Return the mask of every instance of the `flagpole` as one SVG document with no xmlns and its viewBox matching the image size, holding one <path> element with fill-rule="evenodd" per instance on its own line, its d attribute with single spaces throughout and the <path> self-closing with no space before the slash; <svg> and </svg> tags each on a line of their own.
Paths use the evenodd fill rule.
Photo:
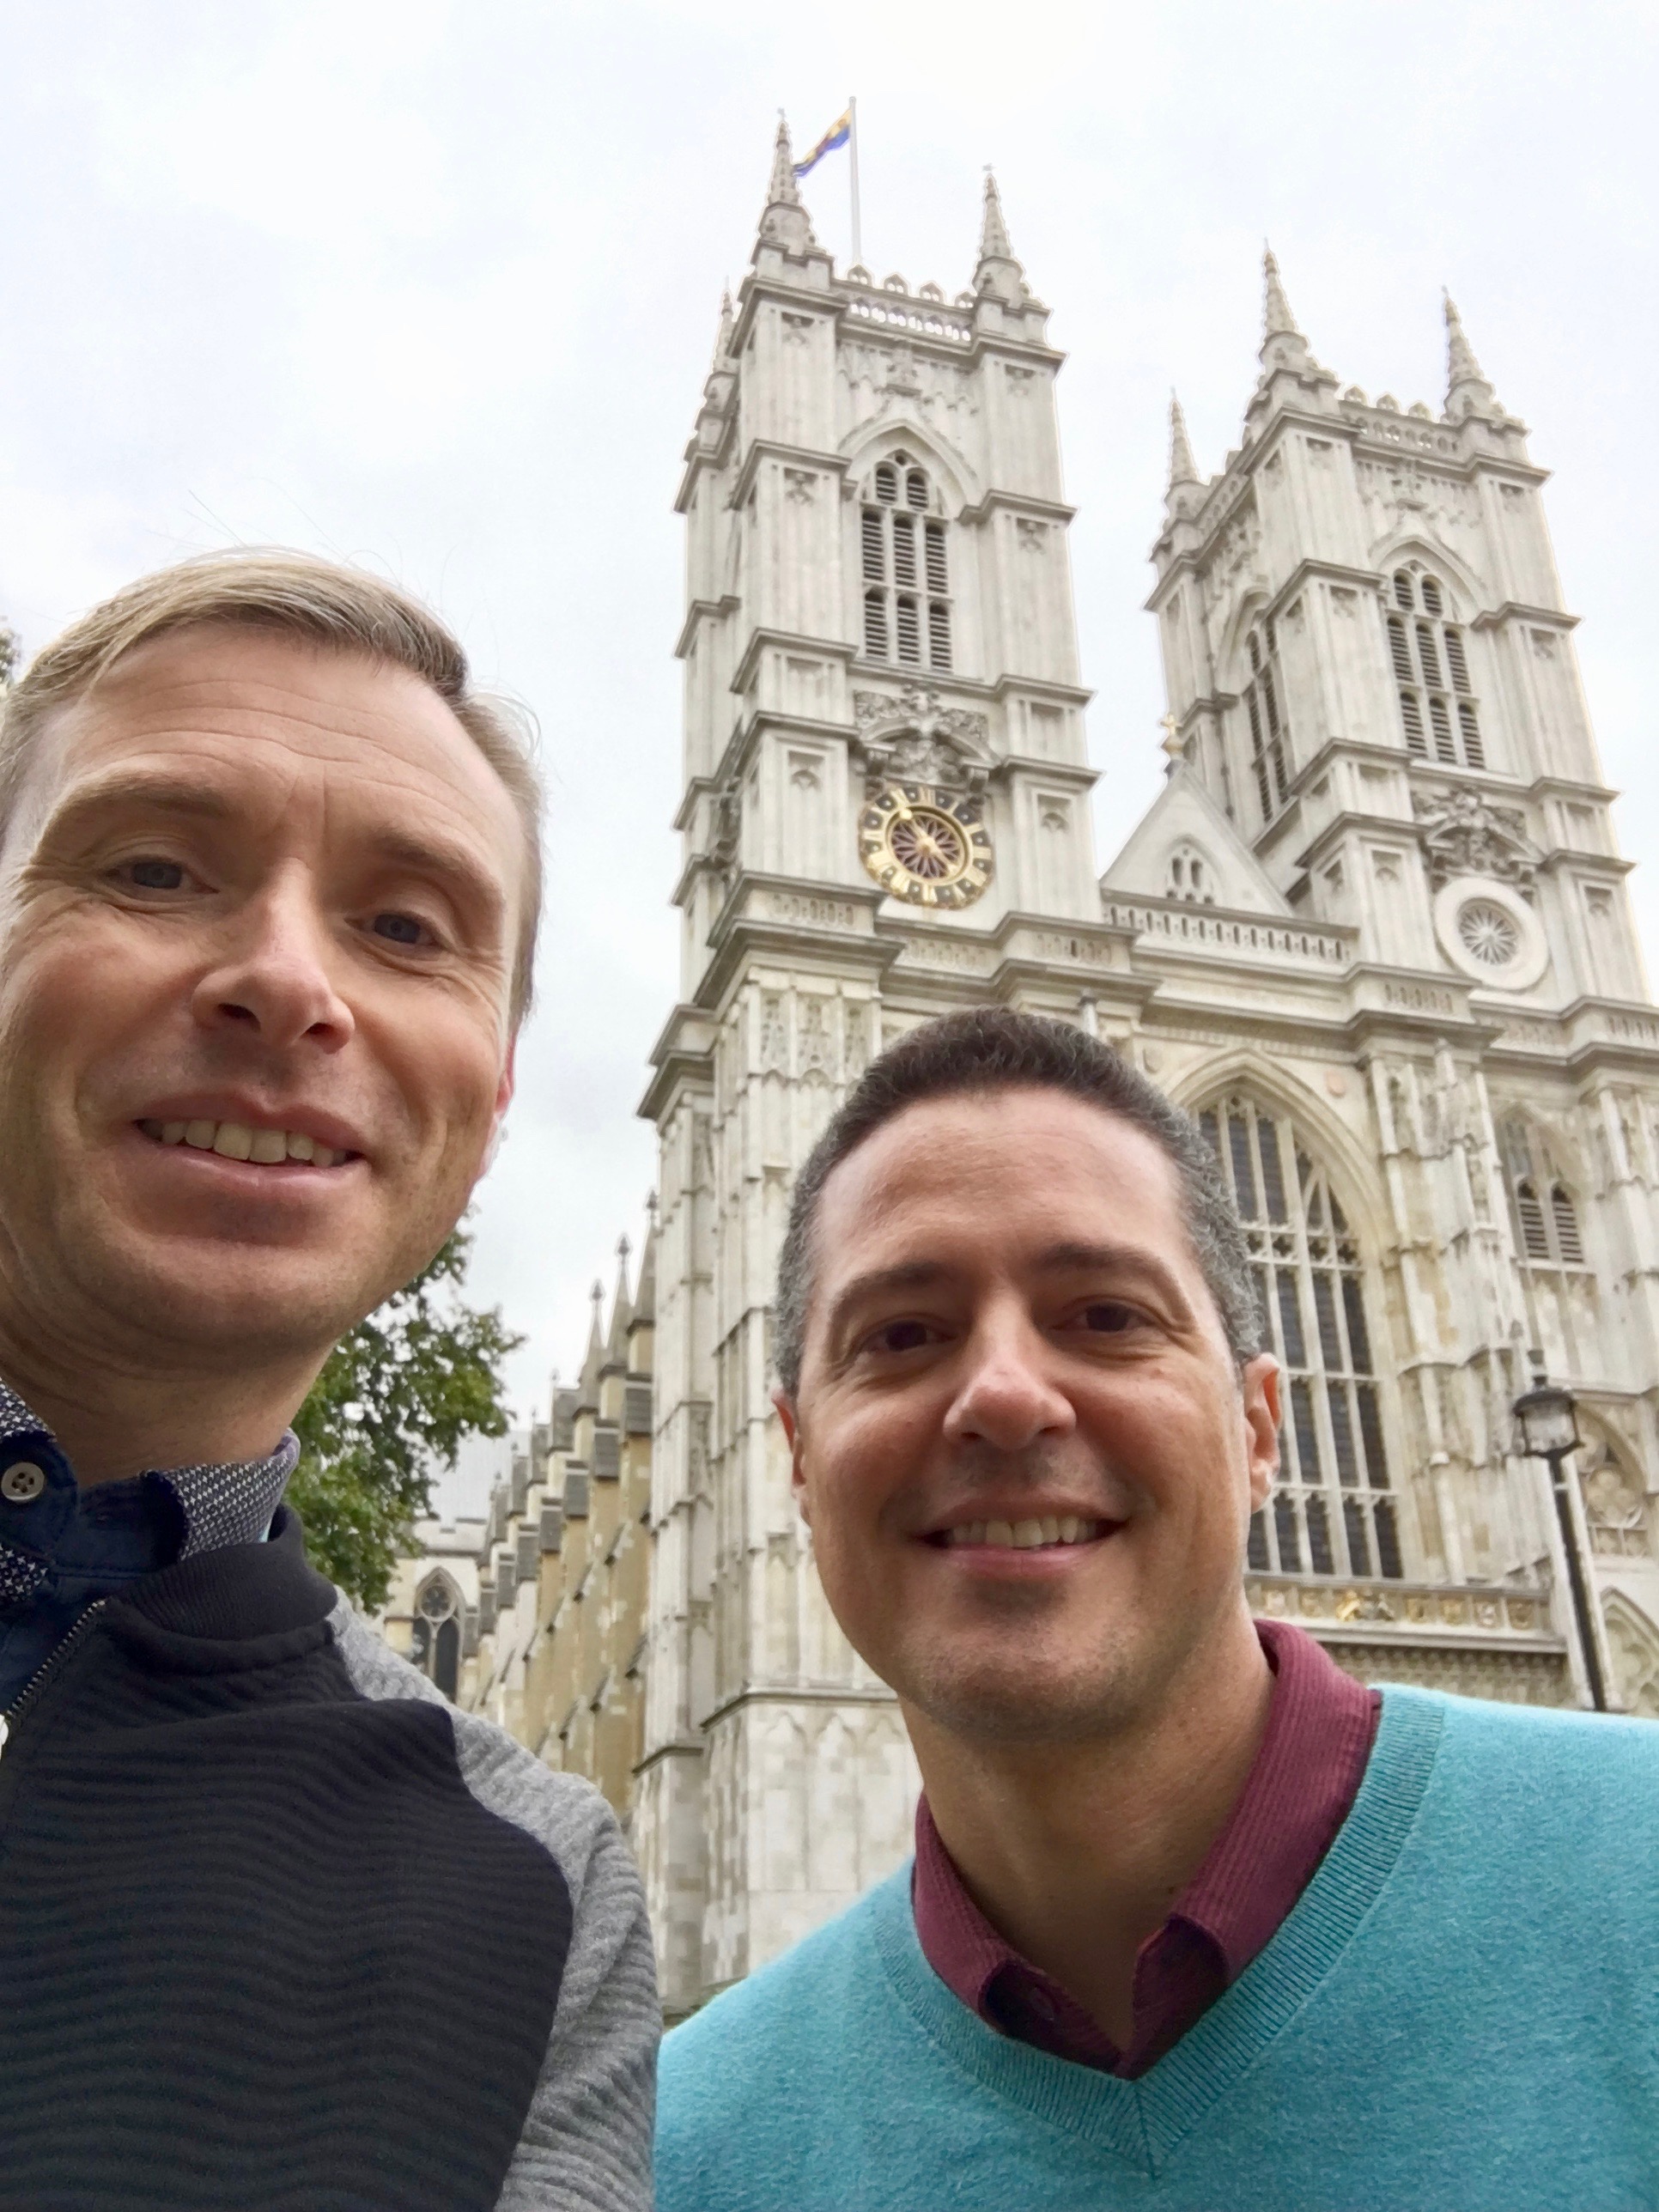
<svg viewBox="0 0 1659 2212">
<path fill-rule="evenodd" d="M 856 98 L 848 97 L 851 209 L 853 260 L 855 264 L 862 264 L 856 106 Z"/>
</svg>

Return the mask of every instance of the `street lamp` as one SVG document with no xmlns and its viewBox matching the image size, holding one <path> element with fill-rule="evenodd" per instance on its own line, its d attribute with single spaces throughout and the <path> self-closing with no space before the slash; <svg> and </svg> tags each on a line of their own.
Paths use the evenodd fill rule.
<svg viewBox="0 0 1659 2212">
<path fill-rule="evenodd" d="M 1533 1387 L 1513 1401 L 1520 1454 L 1542 1459 L 1548 1463 L 1552 1489 L 1567 1570 L 1571 1596 L 1585 1672 L 1595 1711 L 1608 1710 L 1595 1620 L 1578 1540 L 1577 1525 L 1565 1462 L 1580 1442 L 1576 1427 L 1574 1399 L 1566 1389 L 1548 1383 L 1540 1370 L 1535 1376 Z"/>
</svg>

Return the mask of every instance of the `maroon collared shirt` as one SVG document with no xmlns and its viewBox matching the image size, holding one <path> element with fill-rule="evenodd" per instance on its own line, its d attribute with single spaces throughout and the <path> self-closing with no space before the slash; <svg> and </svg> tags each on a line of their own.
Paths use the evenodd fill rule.
<svg viewBox="0 0 1659 2212">
<path fill-rule="evenodd" d="M 917 1807 L 913 1901 L 919 1942 L 931 1967 L 963 2003 L 1002 2033 L 1067 2060 L 1132 2079 L 1144 2073 L 1170 2049 L 1268 1943 L 1314 1874 L 1355 1801 L 1375 1736 L 1381 1696 L 1341 1672 L 1311 1637 L 1287 1625 L 1258 1621 L 1257 1632 L 1275 1680 L 1263 1739 L 1240 1796 L 1197 1874 L 1176 1899 L 1166 1920 L 1139 1948 L 1133 1982 L 1132 2039 L 1121 2050 L 1078 2001 L 1001 1937 L 971 1899 L 936 1829 L 924 1796 Z"/>
</svg>

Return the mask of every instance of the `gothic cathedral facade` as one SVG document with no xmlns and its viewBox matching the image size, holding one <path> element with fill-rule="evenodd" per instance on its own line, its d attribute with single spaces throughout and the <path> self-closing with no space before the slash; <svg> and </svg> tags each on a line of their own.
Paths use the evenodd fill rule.
<svg viewBox="0 0 1659 2212">
<path fill-rule="evenodd" d="M 1201 480 L 1178 414 L 1152 598 L 1169 690 L 1165 787 L 1103 877 L 1096 865 L 1055 404 L 1060 363 L 988 182 L 979 266 L 963 295 L 836 270 L 813 235 L 782 132 L 751 267 L 722 324 L 678 501 L 687 525 L 681 983 L 644 1106 L 661 1136 L 650 1581 L 632 1837 L 645 1871 L 671 2016 L 777 1953 L 896 1864 L 908 1848 L 915 1777 L 896 1709 L 827 1615 L 769 1401 L 769 1298 L 793 1176 L 831 1109 L 882 1044 L 931 1013 L 993 1000 L 1074 1020 L 1117 1044 L 1200 1119 L 1222 1158 L 1256 1249 L 1265 1318 L 1288 1379 L 1283 1481 L 1249 1545 L 1252 1603 L 1304 1622 L 1354 1672 L 1543 1702 L 1583 1698 L 1595 1665 L 1620 1705 L 1659 1713 L 1659 1587 L 1649 1494 L 1659 1454 L 1659 1015 L 1650 1003 L 1532 463 L 1448 306 L 1451 377 L 1443 413 L 1346 390 L 1310 354 L 1268 257 L 1261 370 L 1237 451 Z M 1570 1523 L 1592 1584 L 1593 1653 L 1571 1632 L 1563 1530 L 1540 1464 L 1513 1456 L 1512 1401 L 1540 1364 L 1576 1393 L 1581 1437 Z"/>
</svg>

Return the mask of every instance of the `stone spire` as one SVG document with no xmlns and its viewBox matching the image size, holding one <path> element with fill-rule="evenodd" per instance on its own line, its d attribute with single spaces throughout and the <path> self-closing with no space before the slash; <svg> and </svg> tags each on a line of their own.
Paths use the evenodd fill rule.
<svg viewBox="0 0 1659 2212">
<path fill-rule="evenodd" d="M 658 1201 L 654 1191 L 647 1199 L 647 1227 L 634 1304 L 633 1318 L 635 1323 L 655 1324 L 656 1255 L 658 1232 Z"/>
<path fill-rule="evenodd" d="M 1264 343 L 1276 336 L 1302 337 L 1291 309 L 1276 258 L 1270 246 L 1264 242 L 1263 264 L 1264 295 Z"/>
<path fill-rule="evenodd" d="M 577 1389 L 577 1407 L 596 1411 L 599 1404 L 600 1374 L 605 1357 L 605 1338 L 602 1322 L 604 1285 L 596 1279 L 591 1291 L 592 1312 L 589 1341 Z"/>
<path fill-rule="evenodd" d="M 976 296 L 994 296 L 1011 305 L 1021 305 L 1029 295 L 1022 266 L 1013 253 L 994 173 L 988 164 L 986 169 L 979 258 L 972 287 Z"/>
<path fill-rule="evenodd" d="M 1448 337 L 1448 386 L 1445 412 L 1449 419 L 1474 414 L 1491 415 L 1498 413 L 1494 389 L 1485 375 L 1465 333 L 1458 311 L 1448 291 L 1443 294 L 1443 307 Z"/>
<path fill-rule="evenodd" d="M 617 1276 L 605 1365 L 627 1367 L 628 1332 L 633 1317 L 633 1308 L 629 1291 L 628 1260 L 631 1247 L 625 1233 L 617 1242 Z"/>
<path fill-rule="evenodd" d="M 1168 491 L 1173 493 L 1182 486 L 1197 483 L 1199 480 L 1183 413 L 1177 398 L 1172 392 L 1170 408 L 1170 451 Z"/>
<path fill-rule="evenodd" d="M 731 354 L 734 327 L 733 308 L 729 286 L 723 288 L 716 345 L 714 349 L 712 367 L 717 370 L 727 366 Z"/>
<path fill-rule="evenodd" d="M 0 691 L 7 689 L 14 679 L 21 654 L 21 643 L 16 633 L 0 617 Z"/>
<path fill-rule="evenodd" d="M 760 242 L 778 246 L 789 252 L 799 253 L 817 245 L 800 197 L 794 172 L 792 147 L 786 118 L 780 113 L 768 199 L 760 224 Z"/>
</svg>

